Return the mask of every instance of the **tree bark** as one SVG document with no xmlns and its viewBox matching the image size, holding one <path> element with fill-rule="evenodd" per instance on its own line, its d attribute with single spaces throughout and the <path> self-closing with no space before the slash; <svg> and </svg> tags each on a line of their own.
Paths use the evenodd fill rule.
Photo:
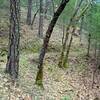
<svg viewBox="0 0 100 100">
<path fill-rule="evenodd" d="M 66 55 L 65 55 L 62 65 L 65 69 L 67 66 L 69 53 L 70 51 L 70 49 L 72 42 L 73 38 L 71 33 L 71 36 L 69 44 L 67 47 Z"/>
<path fill-rule="evenodd" d="M 88 39 L 88 44 L 87 53 L 87 57 L 91 56 L 90 55 L 90 51 L 91 39 L 91 34 L 89 32 Z"/>
<path fill-rule="evenodd" d="M 28 6 L 27 19 L 27 24 L 30 25 L 31 25 L 31 17 L 32 5 L 32 0 L 28 0 Z"/>
<path fill-rule="evenodd" d="M 45 13 L 44 11 L 45 15 L 45 18 L 47 18 L 47 13 L 49 10 L 49 15 L 54 15 L 55 9 L 54 5 L 54 1 L 52 0 L 45 0 Z"/>
<path fill-rule="evenodd" d="M 43 42 L 43 45 L 39 56 L 39 65 L 38 65 L 39 70 L 37 74 L 37 77 L 36 77 L 36 82 L 39 85 L 42 84 L 42 80 L 43 80 L 43 72 L 42 71 L 43 71 L 43 60 L 44 60 L 44 57 L 46 52 L 47 51 L 48 43 L 49 43 L 49 39 L 50 39 L 53 29 L 60 15 L 61 15 L 62 12 L 63 11 L 67 3 L 69 2 L 69 0 L 62 0 L 61 4 L 60 5 L 56 12 L 55 12 L 53 17 L 49 25 L 49 26 L 46 33 L 46 36 L 45 35 L 44 42 Z M 42 73 L 39 73 L 39 72 L 42 72 Z M 42 74 L 40 75 L 40 74 Z M 42 76 L 40 77 L 40 76 Z M 39 84 L 38 83 L 39 83 Z"/>
<path fill-rule="evenodd" d="M 81 21 L 80 30 L 79 35 L 80 33 L 80 42 L 82 45 L 82 32 L 84 19 L 84 16 L 82 16 Z"/>
<path fill-rule="evenodd" d="M 44 20 L 43 14 L 44 10 L 43 9 L 43 0 L 40 0 L 40 7 L 39 11 L 40 9 L 39 16 L 39 23 L 38 36 L 41 38 L 43 38 L 43 18 Z"/>
<path fill-rule="evenodd" d="M 69 32 L 68 32 L 71 25 L 73 25 L 75 21 L 74 20 L 75 17 L 78 12 L 81 5 L 83 1 L 84 0 L 80 0 L 80 1 L 73 14 L 71 18 L 70 19 L 69 23 L 66 30 L 65 38 L 63 43 L 62 48 L 60 59 L 58 65 L 60 67 L 64 67 L 62 65 L 64 57 L 64 53 L 66 48 L 67 39 L 68 41 Z"/>
<path fill-rule="evenodd" d="M 67 67 L 68 59 L 69 54 L 71 45 L 72 43 L 73 38 L 73 34 L 75 31 L 75 27 L 73 25 L 72 29 L 73 28 L 72 32 L 69 34 L 71 34 L 68 46 L 67 47 L 66 53 L 64 58 L 63 56 L 62 65 L 60 65 L 64 68 L 66 68 Z"/>
<path fill-rule="evenodd" d="M 10 74 L 13 80 L 14 79 L 15 80 L 18 76 L 19 62 L 19 44 L 20 38 L 19 25 L 20 15 L 20 11 L 19 13 L 20 8 L 19 3 L 20 5 L 20 0 L 10 0 L 10 21 L 9 36 L 9 46 L 7 60 L 6 68 L 6 72 Z"/>
<path fill-rule="evenodd" d="M 51 0 L 52 4 L 53 13 L 54 15 L 55 9 L 54 2 L 55 1 Z"/>
<path fill-rule="evenodd" d="M 94 53 L 94 57 L 97 58 L 97 39 L 95 42 L 95 47 L 94 50 L 95 48 Z"/>
<path fill-rule="evenodd" d="M 33 27 L 32 27 L 34 23 L 37 13 L 38 15 L 39 10 L 39 8 L 34 15 L 32 21 L 31 25 L 31 29 L 33 29 Z"/>
<path fill-rule="evenodd" d="M 64 42 L 65 30 L 65 24 L 62 25 L 63 32 L 62 41 L 62 46 Z"/>
</svg>

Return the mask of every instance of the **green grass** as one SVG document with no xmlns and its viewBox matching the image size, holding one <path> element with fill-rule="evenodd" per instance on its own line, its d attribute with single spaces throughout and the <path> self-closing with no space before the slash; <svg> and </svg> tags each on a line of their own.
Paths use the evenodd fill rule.
<svg viewBox="0 0 100 100">
<path fill-rule="evenodd" d="M 39 41 L 32 40 L 32 41 L 27 42 L 22 45 L 21 47 L 21 51 L 24 52 L 39 53 L 38 52 L 40 51 L 41 45 Z"/>
</svg>

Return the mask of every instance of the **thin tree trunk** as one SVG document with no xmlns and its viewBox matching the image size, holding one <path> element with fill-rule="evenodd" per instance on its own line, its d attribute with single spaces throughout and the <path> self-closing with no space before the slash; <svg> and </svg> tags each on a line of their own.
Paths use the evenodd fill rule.
<svg viewBox="0 0 100 100">
<path fill-rule="evenodd" d="M 43 9 L 43 0 L 40 0 L 40 7 L 39 11 L 40 9 L 39 16 L 39 23 L 38 36 L 41 38 L 43 38 L 43 18 L 44 20 L 43 14 L 44 10 Z"/>
<path fill-rule="evenodd" d="M 66 61 L 62 61 L 65 59 L 64 56 L 65 51 L 66 47 L 66 44 L 68 39 L 69 33 L 69 29 L 71 26 L 72 24 L 72 27 L 74 25 L 77 20 L 78 22 L 82 15 L 83 17 L 84 15 L 84 14 L 88 8 L 89 6 L 89 5 L 85 7 L 81 14 L 76 21 L 74 18 L 78 12 L 83 0 L 80 0 L 80 1 L 71 19 L 70 18 L 70 22 L 67 28 L 67 30 L 64 42 L 62 48 L 62 50 L 60 60 L 58 66 L 61 67 L 62 67 L 66 64 L 62 63 Z M 66 56 L 67 57 L 68 57 L 69 53 L 70 48 L 69 46 L 68 50 L 69 48 L 68 53 Z M 72 34 L 75 30 L 75 28 L 73 27 L 73 31 Z M 70 45 L 71 47 L 71 44 Z M 66 59 L 67 59 L 68 58 L 66 58 Z"/>
<path fill-rule="evenodd" d="M 19 44 L 20 38 L 19 25 L 20 13 L 19 12 L 20 8 L 19 3 L 20 5 L 20 0 L 15 0 L 17 1 L 13 0 L 10 0 L 10 27 L 9 31 L 10 29 L 9 34 L 9 46 L 7 60 L 6 68 L 6 72 L 10 74 L 13 80 L 15 80 L 18 76 L 19 62 Z"/>
<path fill-rule="evenodd" d="M 45 54 L 46 53 L 49 41 L 50 38 L 54 27 L 59 17 L 64 9 L 66 5 L 69 1 L 70 0 L 62 0 L 62 1 L 59 7 L 55 13 L 54 14 L 53 18 L 50 23 L 47 30 L 46 35 L 44 39 L 43 45 L 39 56 L 39 65 L 38 66 L 39 70 L 37 74 L 36 80 L 36 84 L 40 85 L 44 85 L 42 84 L 43 76 L 43 62 Z M 41 76 L 41 77 L 40 78 L 40 76 Z"/>
<path fill-rule="evenodd" d="M 54 15 L 55 9 L 54 5 L 54 1 L 52 0 L 45 0 L 45 8 L 44 15 L 45 13 L 45 18 L 47 18 L 47 14 L 48 10 L 50 11 L 50 15 Z M 50 7 L 50 3 L 52 6 L 53 7 Z"/>
<path fill-rule="evenodd" d="M 94 56 L 96 59 L 97 55 L 97 39 L 95 42 L 95 47 Z"/>
<path fill-rule="evenodd" d="M 80 30 L 79 35 L 80 33 L 80 42 L 82 45 L 82 32 L 84 19 L 84 16 L 82 16 L 81 21 Z"/>
<path fill-rule="evenodd" d="M 91 34 L 89 34 L 88 37 L 88 44 L 87 53 L 87 57 L 91 56 L 90 55 L 90 51 L 91 39 Z"/>
<path fill-rule="evenodd" d="M 52 4 L 53 12 L 54 15 L 55 9 L 54 2 L 55 1 L 51 0 Z"/>
<path fill-rule="evenodd" d="M 32 6 L 32 0 L 28 0 L 28 6 L 27 19 L 27 24 L 30 25 L 31 25 L 31 18 Z"/>
<path fill-rule="evenodd" d="M 64 59 L 62 66 L 65 68 L 67 67 L 68 59 L 69 54 L 71 45 L 72 43 L 73 38 L 71 34 L 71 36 L 70 41 L 68 46 L 67 47 L 67 51 L 65 56 Z"/>
<path fill-rule="evenodd" d="M 32 21 L 31 25 L 31 29 L 33 29 L 33 27 L 32 27 L 34 23 L 36 16 L 39 11 L 39 8 L 34 15 Z"/>
<path fill-rule="evenodd" d="M 71 34 L 68 46 L 67 45 L 67 49 L 64 59 L 63 57 L 62 67 L 66 68 L 67 67 L 68 59 L 69 54 L 71 45 L 72 43 L 73 38 L 73 34 L 75 31 L 75 27 L 73 27 L 73 29 L 71 33 L 69 34 Z"/>
<path fill-rule="evenodd" d="M 38 8 L 39 10 L 39 0 L 35 0 L 37 10 Z"/>
<path fill-rule="evenodd" d="M 65 25 L 64 24 L 62 25 L 63 31 L 62 42 L 63 45 L 64 39 L 65 29 Z"/>
<path fill-rule="evenodd" d="M 46 13 L 47 15 L 48 4 L 47 0 L 45 0 L 45 6 L 44 13 L 44 17 L 47 18 L 47 16 Z"/>
<path fill-rule="evenodd" d="M 60 59 L 58 65 L 59 67 L 63 67 L 62 66 L 64 55 L 64 53 L 66 48 L 66 44 L 68 39 L 69 34 L 68 30 L 69 31 L 70 26 L 74 24 L 74 18 L 79 10 L 80 7 L 83 1 L 84 0 L 80 0 L 80 1 L 73 14 L 71 18 L 70 17 L 70 21 L 67 27 L 65 37 L 64 42 L 62 46 L 62 49 Z"/>
</svg>

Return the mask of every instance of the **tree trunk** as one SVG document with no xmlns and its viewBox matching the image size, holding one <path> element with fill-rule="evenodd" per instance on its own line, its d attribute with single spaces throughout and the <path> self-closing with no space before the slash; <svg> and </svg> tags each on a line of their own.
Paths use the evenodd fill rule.
<svg viewBox="0 0 100 100">
<path fill-rule="evenodd" d="M 53 0 L 45 0 L 45 8 L 44 13 L 46 20 L 47 18 L 47 16 L 53 16 L 55 11 L 54 2 Z M 49 13 L 48 14 L 48 12 L 49 12 Z"/>
<path fill-rule="evenodd" d="M 43 0 L 40 0 L 40 7 L 39 11 L 40 9 L 39 16 L 39 23 L 38 36 L 41 38 L 43 38 L 43 18 L 44 20 L 43 14 L 44 10 L 43 9 Z"/>
<path fill-rule="evenodd" d="M 27 24 L 30 25 L 31 25 L 31 17 L 32 5 L 32 0 L 28 0 L 28 6 L 27 19 Z"/>
<path fill-rule="evenodd" d="M 79 35 L 80 33 L 80 42 L 82 45 L 82 32 L 84 19 L 84 16 L 82 16 L 81 21 L 80 30 Z"/>
<path fill-rule="evenodd" d="M 39 0 L 35 0 L 37 10 L 38 8 L 39 10 Z"/>
<path fill-rule="evenodd" d="M 39 11 L 39 8 L 34 15 L 32 21 L 31 25 L 31 29 L 33 29 L 33 27 L 32 27 L 34 23 L 36 16 Z"/>
<path fill-rule="evenodd" d="M 88 37 L 88 44 L 87 53 L 87 57 L 91 56 L 90 55 L 90 50 L 91 38 L 91 34 L 89 34 Z"/>
<path fill-rule="evenodd" d="M 62 29 L 63 31 L 62 42 L 62 46 L 64 42 L 65 31 L 66 27 L 65 29 L 65 24 L 64 23 L 66 22 L 63 21 Z"/>
<path fill-rule="evenodd" d="M 43 45 L 39 56 L 39 66 L 38 64 L 39 71 L 38 71 L 36 79 L 36 83 L 39 85 L 42 85 L 43 73 L 43 72 L 41 71 L 43 71 L 43 62 L 45 54 L 46 53 L 49 41 L 50 38 L 54 27 L 59 17 L 64 9 L 66 5 L 69 1 L 70 0 L 62 0 L 62 1 L 59 7 L 55 13 L 54 14 L 53 18 L 50 23 L 46 33 L 46 36 L 45 36 Z M 40 72 L 42 72 L 42 73 L 39 73 Z M 41 78 L 40 75 L 40 74 L 41 74 Z M 38 83 L 39 83 L 40 84 L 38 84 Z"/>
<path fill-rule="evenodd" d="M 47 14 L 48 8 L 49 5 L 48 0 L 45 0 L 45 8 L 44 12 L 45 18 L 47 18 Z"/>
<path fill-rule="evenodd" d="M 67 67 L 68 59 L 69 54 L 71 45 L 72 43 L 73 38 L 71 34 L 71 36 L 70 41 L 68 46 L 67 47 L 66 55 L 65 55 L 62 66 L 65 68 Z"/>
<path fill-rule="evenodd" d="M 97 58 L 97 39 L 95 42 L 95 48 L 94 53 L 94 57 Z"/>
<path fill-rule="evenodd" d="M 83 1 L 84 0 L 80 0 L 80 1 L 73 14 L 71 18 L 70 17 L 70 21 L 67 27 L 65 37 L 64 42 L 62 46 L 62 49 L 60 59 L 58 65 L 60 67 L 62 67 L 62 65 L 64 57 L 64 53 L 66 48 L 66 44 L 68 39 L 69 34 L 68 30 L 69 31 L 70 26 L 74 24 L 74 18 L 78 12 L 81 5 Z"/>
<path fill-rule="evenodd" d="M 55 1 L 51 0 L 52 4 L 53 13 L 54 15 L 55 9 L 54 2 Z"/>
<path fill-rule="evenodd" d="M 20 8 L 19 3 L 20 5 L 20 0 L 15 0 L 17 1 L 13 0 L 10 0 L 10 27 L 9 31 L 10 29 L 9 34 L 9 46 L 7 60 L 6 68 L 6 72 L 10 74 L 13 80 L 14 79 L 15 80 L 18 76 L 19 62 L 19 46 L 20 36 L 19 27 L 20 13 L 19 12 Z"/>
</svg>

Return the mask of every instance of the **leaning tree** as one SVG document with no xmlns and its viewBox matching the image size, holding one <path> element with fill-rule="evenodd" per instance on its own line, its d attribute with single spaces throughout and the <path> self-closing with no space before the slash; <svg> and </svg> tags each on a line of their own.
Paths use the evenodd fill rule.
<svg viewBox="0 0 100 100">
<path fill-rule="evenodd" d="M 43 62 L 45 54 L 46 53 L 49 41 L 54 27 L 55 26 L 58 19 L 62 12 L 66 6 L 66 4 L 70 1 L 68 0 L 62 0 L 60 5 L 57 10 L 54 14 L 54 15 L 50 23 L 46 32 L 46 36 L 45 36 L 43 44 L 39 57 L 39 62 L 38 66 L 39 70 L 37 74 L 36 80 L 36 84 L 40 86 L 44 85 L 42 84 L 43 74 Z"/>
</svg>

